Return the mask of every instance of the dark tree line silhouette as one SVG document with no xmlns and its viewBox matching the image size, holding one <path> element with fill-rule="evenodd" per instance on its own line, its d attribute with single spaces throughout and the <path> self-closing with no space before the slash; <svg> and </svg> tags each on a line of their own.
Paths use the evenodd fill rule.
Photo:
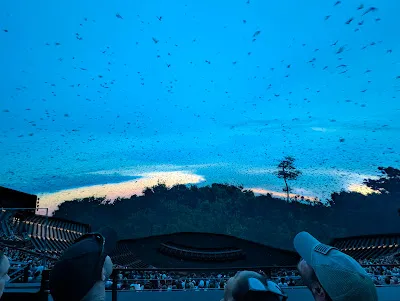
<svg viewBox="0 0 400 301">
<path fill-rule="evenodd" d="M 178 185 L 169 188 L 162 184 L 146 188 L 141 196 L 134 195 L 129 198 L 120 198 L 114 201 L 93 197 L 63 202 L 54 213 L 55 217 L 91 224 L 93 231 L 105 225 L 114 227 L 118 231 L 121 238 L 135 238 L 183 231 L 208 232 L 227 234 L 282 248 L 292 248 L 292 240 L 296 233 L 304 230 L 310 232 L 320 239 L 327 242 L 332 238 L 337 237 L 400 232 L 400 218 L 397 211 L 400 206 L 400 169 L 378 167 L 382 175 L 379 180 L 365 179 L 364 184 L 380 193 L 365 195 L 354 192 L 341 191 L 332 193 L 331 198 L 326 204 L 295 198 L 288 202 L 268 194 L 259 196 L 241 186 L 235 186 L 227 184 L 213 184 L 205 187 Z"/>
</svg>

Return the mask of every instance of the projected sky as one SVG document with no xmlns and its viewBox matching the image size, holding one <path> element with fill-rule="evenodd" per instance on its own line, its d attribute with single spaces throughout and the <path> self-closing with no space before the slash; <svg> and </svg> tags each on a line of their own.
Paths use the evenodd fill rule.
<svg viewBox="0 0 400 301">
<path fill-rule="evenodd" d="M 170 186 L 178 183 L 204 185 L 216 182 L 242 185 L 259 193 L 269 192 L 281 196 L 283 182 L 273 174 L 283 156 L 293 156 L 302 176 L 292 183 L 293 193 L 324 200 L 340 189 L 369 192 L 361 185 L 363 178 L 377 176 L 377 166 L 400 166 L 400 41 L 398 37 L 400 2 L 395 0 L 383 1 L 264 1 L 260 0 L 226 1 L 66 1 L 9 1 L 3 1 L 0 13 L 0 125 L 0 185 L 40 195 L 42 207 L 54 208 L 62 201 L 94 195 L 112 198 L 140 194 L 144 188 L 161 182 Z"/>
</svg>

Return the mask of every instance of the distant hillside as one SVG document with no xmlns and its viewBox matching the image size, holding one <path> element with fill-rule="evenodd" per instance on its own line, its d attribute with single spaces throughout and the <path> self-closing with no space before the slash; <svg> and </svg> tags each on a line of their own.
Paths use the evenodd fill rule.
<svg viewBox="0 0 400 301">
<path fill-rule="evenodd" d="M 179 185 L 169 188 L 162 184 L 144 190 L 142 196 L 135 195 L 128 199 L 118 199 L 114 203 L 101 198 L 88 198 L 61 203 L 53 216 L 91 224 L 94 230 L 107 224 L 119 231 L 121 238 L 134 238 L 178 232 L 194 231 L 227 234 L 273 246 L 292 249 L 292 238 L 300 231 L 307 230 L 325 242 L 335 237 L 396 232 L 400 230 L 400 218 L 397 213 L 400 206 L 400 171 L 392 168 L 392 174 L 386 174 L 379 180 L 366 179 L 365 183 L 376 190 L 380 190 L 382 194 L 372 194 L 367 196 L 353 192 L 345 192 L 333 193 L 328 206 L 318 203 L 305 204 L 295 201 L 288 202 L 269 196 L 255 196 L 253 192 L 235 186 L 224 184 L 214 184 L 204 187 Z"/>
</svg>

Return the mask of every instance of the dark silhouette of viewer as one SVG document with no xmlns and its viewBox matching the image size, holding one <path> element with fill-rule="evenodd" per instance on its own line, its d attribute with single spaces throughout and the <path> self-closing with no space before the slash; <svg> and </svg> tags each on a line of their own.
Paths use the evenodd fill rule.
<svg viewBox="0 0 400 301">
<path fill-rule="evenodd" d="M 106 228 L 98 232 L 86 234 L 77 239 L 63 254 L 52 270 L 50 271 L 49 288 L 54 301 L 105 301 L 105 283 L 112 273 L 113 267 L 111 259 L 108 255 L 115 247 L 117 239 L 117 235 L 115 231 L 110 228 Z"/>
<path fill-rule="evenodd" d="M 321 243 L 307 232 L 301 232 L 294 238 L 294 247 L 301 257 L 298 267 L 300 275 L 304 283 L 311 292 L 316 301 L 374 301 L 378 300 L 376 288 L 371 278 L 358 262 L 351 257 L 341 252 L 335 248 Z"/>
<path fill-rule="evenodd" d="M 287 296 L 278 285 L 271 281 L 270 281 L 264 276 L 256 272 L 250 271 L 241 271 L 237 272 L 235 276 L 230 278 L 226 284 L 224 290 L 224 298 L 220 301 L 283 301 L 287 300 Z"/>
</svg>

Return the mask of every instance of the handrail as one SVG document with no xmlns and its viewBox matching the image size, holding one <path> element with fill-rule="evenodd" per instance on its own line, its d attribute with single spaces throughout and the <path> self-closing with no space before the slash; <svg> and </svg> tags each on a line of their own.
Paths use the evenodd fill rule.
<svg viewBox="0 0 400 301">
<path fill-rule="evenodd" d="M 281 268 L 279 269 L 288 268 L 292 268 L 296 269 L 298 267 L 296 266 L 254 266 L 252 267 L 213 267 L 203 268 L 205 267 L 199 268 L 114 268 L 114 271 L 118 270 L 125 271 L 215 271 L 244 270 L 255 270 L 272 269 L 276 269 Z"/>
<path fill-rule="evenodd" d="M 252 270 L 273 272 L 273 270 L 281 269 L 292 270 L 297 270 L 297 266 L 255 266 L 251 267 L 220 267 L 198 268 L 155 268 L 157 267 L 149 268 L 113 268 L 113 275 L 117 275 L 118 272 L 140 271 L 147 272 L 145 271 L 154 272 L 190 272 L 203 271 L 214 272 L 235 271 Z M 390 267 L 399 267 L 400 269 L 400 264 L 371 264 L 367 265 L 360 265 L 364 268 L 369 267 L 383 267 L 381 266 Z"/>
<path fill-rule="evenodd" d="M 20 276 L 13 278 L 11 277 L 15 275 L 16 275 L 16 274 L 25 269 L 28 264 L 27 264 L 22 267 L 17 268 L 14 272 L 9 274 L 10 280 L 9 282 L 12 282 Z"/>
</svg>

